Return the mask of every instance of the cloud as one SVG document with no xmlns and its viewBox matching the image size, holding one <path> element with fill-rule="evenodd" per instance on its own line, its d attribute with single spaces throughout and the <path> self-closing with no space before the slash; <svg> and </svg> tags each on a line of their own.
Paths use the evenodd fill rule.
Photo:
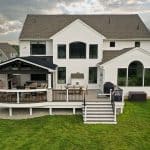
<svg viewBox="0 0 150 150">
<path fill-rule="evenodd" d="M 12 37 L 11 34 L 14 33 L 12 41 L 16 35 L 16 39 L 17 41 L 19 31 L 21 30 L 23 23 L 27 14 L 98 14 L 113 13 L 117 14 L 134 13 L 138 13 L 142 18 L 145 23 L 150 27 L 150 0 L 0 0 L 0 40 L 3 39 L 2 35 L 9 35 L 6 37 Z"/>
<path fill-rule="evenodd" d="M 20 21 L 16 20 L 10 21 L 12 20 L 7 20 L 7 19 L 1 16 L 0 19 L 0 34 L 7 34 L 11 32 L 16 32 L 20 31 L 21 27 L 22 27 L 22 23 Z"/>
</svg>

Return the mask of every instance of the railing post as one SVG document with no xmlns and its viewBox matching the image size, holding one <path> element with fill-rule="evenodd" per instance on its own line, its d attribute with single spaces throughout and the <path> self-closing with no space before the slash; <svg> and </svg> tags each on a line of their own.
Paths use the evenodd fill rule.
<svg viewBox="0 0 150 150">
<path fill-rule="evenodd" d="M 112 99 L 112 89 L 110 89 L 110 102 Z"/>
<path fill-rule="evenodd" d="M 66 100 L 68 103 L 68 87 L 66 90 Z"/>
<path fill-rule="evenodd" d="M 116 123 L 116 110 L 115 101 L 114 104 L 114 120 Z"/>
<path fill-rule="evenodd" d="M 86 122 L 87 114 L 87 109 L 86 111 L 87 107 L 85 105 L 84 110 L 84 122 Z"/>
<path fill-rule="evenodd" d="M 20 100 L 19 102 L 19 92 L 17 92 L 17 102 L 19 105 Z"/>
</svg>

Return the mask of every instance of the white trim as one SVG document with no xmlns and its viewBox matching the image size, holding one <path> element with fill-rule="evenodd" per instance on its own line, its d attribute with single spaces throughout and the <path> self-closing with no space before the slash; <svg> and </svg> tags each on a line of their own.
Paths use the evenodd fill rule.
<svg viewBox="0 0 150 150">
<path fill-rule="evenodd" d="M 137 50 L 145 54 L 150 56 L 150 52 L 148 52 L 148 51 L 143 49 L 139 47 L 135 47 L 137 48 L 134 48 L 120 55 L 115 57 L 110 60 L 108 60 L 108 61 L 98 65 L 101 66 L 111 63 L 111 61 L 112 61 L 120 57 L 121 56 L 125 55 L 123 54 L 128 54 L 129 53 Z"/>
<path fill-rule="evenodd" d="M 0 64 L 0 66 L 13 62 L 17 60 L 19 60 L 32 65 L 45 69 L 49 71 L 50 72 L 54 72 L 55 70 L 50 69 L 46 67 L 39 65 L 35 63 L 33 63 L 29 61 L 25 60 L 21 58 L 15 58 L 11 60 L 9 60 Z"/>
<path fill-rule="evenodd" d="M 126 41 L 130 40 L 137 41 L 135 40 L 145 41 L 149 41 L 150 39 L 150 38 L 128 38 L 128 39 L 126 38 L 122 39 L 124 38 L 121 39 L 111 38 L 107 38 L 103 40 L 108 41 L 108 40 L 112 41 L 110 40 L 121 41 Z"/>
<path fill-rule="evenodd" d="M 56 37 L 54 36 L 56 36 L 63 32 L 73 25 L 73 24 L 77 22 L 80 23 L 86 27 L 93 32 L 99 36 L 102 36 L 103 39 L 107 38 L 102 34 L 98 32 L 90 26 L 85 23 L 81 20 L 79 19 L 77 19 L 71 23 L 70 24 L 66 26 L 62 29 L 50 37 L 49 39 L 52 39 Z"/>
<path fill-rule="evenodd" d="M 22 93 L 29 92 L 43 92 L 48 90 L 46 89 L 0 89 L 0 92 L 8 92 L 6 93 L 10 92 L 14 92 L 12 93 L 16 92 L 20 92 L 18 93 L 24 92 Z"/>
</svg>

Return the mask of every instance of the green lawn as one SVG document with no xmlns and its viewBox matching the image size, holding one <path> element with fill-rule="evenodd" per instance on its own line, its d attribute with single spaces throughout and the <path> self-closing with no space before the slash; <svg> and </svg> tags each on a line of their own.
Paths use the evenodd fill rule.
<svg viewBox="0 0 150 150">
<path fill-rule="evenodd" d="M 150 100 L 143 103 L 136 103 L 126 102 L 125 110 L 123 114 L 117 117 L 118 123 L 117 125 L 84 125 L 82 120 L 82 116 L 48 116 L 37 118 L 25 120 L 0 120 L 0 150 L 10 149 L 11 150 L 15 149 L 24 150 L 51 150 L 49 149 L 55 150 L 59 149 L 62 150 L 66 149 L 71 150 L 89 150 L 94 150 L 98 149 L 111 150 L 150 150 Z"/>
</svg>

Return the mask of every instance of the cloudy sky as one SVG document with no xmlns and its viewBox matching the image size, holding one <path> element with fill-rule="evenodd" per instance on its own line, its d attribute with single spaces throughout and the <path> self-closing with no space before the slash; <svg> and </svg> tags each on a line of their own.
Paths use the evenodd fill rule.
<svg viewBox="0 0 150 150">
<path fill-rule="evenodd" d="M 150 27 L 150 0 L 0 0 L 0 42 L 6 41 L 12 43 L 18 43 L 18 38 L 24 21 L 27 14 L 109 14 L 114 13 L 112 14 L 138 13 L 146 24 L 149 29 Z"/>
</svg>

